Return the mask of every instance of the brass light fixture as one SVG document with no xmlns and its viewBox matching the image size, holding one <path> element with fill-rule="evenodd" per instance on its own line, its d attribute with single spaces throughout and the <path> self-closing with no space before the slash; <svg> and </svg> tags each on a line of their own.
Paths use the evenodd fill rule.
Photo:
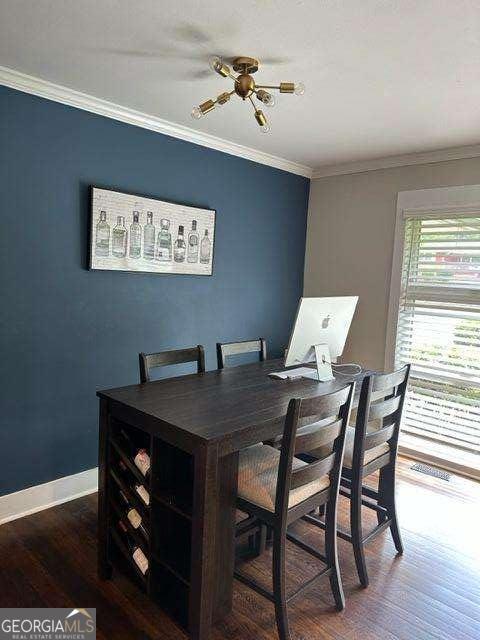
<svg viewBox="0 0 480 640">
<path fill-rule="evenodd" d="M 277 90 L 281 93 L 288 93 L 300 96 L 305 93 L 305 87 L 303 83 L 282 82 L 278 85 L 257 85 L 252 76 L 259 68 L 258 60 L 248 57 L 237 57 L 232 62 L 233 70 L 240 75 L 235 76 L 228 65 L 216 56 L 211 58 L 209 63 L 212 70 L 223 77 L 232 79 L 234 83 L 233 91 L 221 93 L 216 99 L 210 99 L 193 108 L 191 114 L 193 119 L 199 119 L 214 109 L 227 103 L 232 95 L 235 94 L 244 100 L 248 99 L 253 106 L 255 118 L 263 133 L 270 132 L 270 126 L 265 115 L 262 110 L 257 108 L 252 96 L 268 108 L 275 105 L 275 98 L 268 90 Z"/>
</svg>

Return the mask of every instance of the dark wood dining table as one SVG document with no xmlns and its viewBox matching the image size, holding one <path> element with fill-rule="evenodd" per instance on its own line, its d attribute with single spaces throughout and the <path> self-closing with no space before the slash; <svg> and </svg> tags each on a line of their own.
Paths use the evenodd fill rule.
<svg viewBox="0 0 480 640">
<path fill-rule="evenodd" d="M 262 362 L 161 380 L 98 392 L 100 403 L 99 482 L 99 575 L 104 578 L 110 577 L 111 566 L 108 550 L 108 440 L 113 419 L 132 426 L 191 455 L 193 459 L 193 501 L 191 517 L 191 569 L 187 628 L 192 638 L 206 640 L 210 637 L 211 625 L 231 610 L 235 548 L 235 508 L 239 452 L 247 447 L 282 434 L 288 404 L 291 398 L 306 397 L 329 393 L 340 388 L 352 380 L 361 381 L 368 371 L 354 376 L 338 376 L 331 382 L 320 382 L 310 379 L 274 379 L 267 374 L 284 369 L 282 359 Z M 358 398 L 359 386 L 357 382 L 356 394 Z"/>
</svg>

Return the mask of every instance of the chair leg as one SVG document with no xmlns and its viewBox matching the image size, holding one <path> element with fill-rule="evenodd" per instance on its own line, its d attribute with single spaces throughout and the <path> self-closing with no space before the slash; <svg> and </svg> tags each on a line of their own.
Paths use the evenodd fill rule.
<svg viewBox="0 0 480 640">
<path fill-rule="evenodd" d="M 285 564 L 286 531 L 281 531 L 280 528 L 274 528 L 273 557 L 272 567 L 273 569 L 273 588 L 276 618 L 278 633 L 280 640 L 291 640 L 286 599 Z"/>
<path fill-rule="evenodd" d="M 395 485 L 395 467 L 390 465 L 380 470 L 379 488 L 380 500 L 383 506 L 387 507 L 388 516 L 391 520 L 390 529 L 397 553 L 402 554 L 404 549 L 399 526 L 396 508 Z"/>
<path fill-rule="evenodd" d="M 254 552 L 256 549 L 255 539 L 255 535 L 254 534 L 250 534 L 248 537 L 248 549 L 250 552 Z"/>
<path fill-rule="evenodd" d="M 257 535 L 258 536 L 258 540 L 257 549 L 258 555 L 262 555 L 265 551 L 266 549 L 267 535 L 267 526 L 264 524 L 260 524 L 259 529 L 259 531 Z"/>
<path fill-rule="evenodd" d="M 381 469 L 379 473 L 378 492 L 379 498 L 377 503 L 381 506 L 386 506 L 382 503 L 382 499 L 381 497 L 383 493 L 382 482 L 382 471 Z M 377 512 L 376 514 L 377 518 L 377 522 L 379 525 L 381 524 L 387 519 L 388 515 L 384 513 Z"/>
<path fill-rule="evenodd" d="M 345 608 L 345 601 L 339 568 L 338 561 L 337 544 L 336 505 L 329 502 L 326 507 L 325 536 L 325 553 L 328 567 L 332 567 L 332 571 L 329 577 L 331 587 L 335 602 L 336 607 L 339 612 Z"/>
<path fill-rule="evenodd" d="M 361 488 L 361 481 L 357 482 L 352 482 L 352 487 L 350 499 L 350 522 L 352 542 L 356 566 L 360 581 L 363 587 L 367 587 L 369 583 L 368 573 L 367 573 L 364 550 L 362 526 L 361 501 L 362 497 Z"/>
</svg>

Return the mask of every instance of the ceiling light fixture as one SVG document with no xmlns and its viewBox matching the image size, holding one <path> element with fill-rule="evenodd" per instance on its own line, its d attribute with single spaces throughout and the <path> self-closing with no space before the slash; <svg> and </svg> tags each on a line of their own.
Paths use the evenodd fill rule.
<svg viewBox="0 0 480 640">
<path fill-rule="evenodd" d="M 263 133 L 268 133 L 271 129 L 266 117 L 262 110 L 258 109 L 252 97 L 253 96 L 266 107 L 273 107 L 275 103 L 275 97 L 269 90 L 277 90 L 281 93 L 295 94 L 301 97 L 305 92 L 305 87 L 303 83 L 281 82 L 278 86 L 272 85 L 257 85 L 252 76 L 259 68 L 258 60 L 248 57 L 237 57 L 232 62 L 233 70 L 240 75 L 235 76 L 221 58 L 215 56 L 210 59 L 209 63 L 212 70 L 225 78 L 231 78 L 234 82 L 233 91 L 221 93 L 216 99 L 210 99 L 193 108 L 191 115 L 193 119 L 199 119 L 214 109 L 227 103 L 232 95 L 235 94 L 244 100 L 248 99 L 253 106 L 255 118 Z"/>
</svg>

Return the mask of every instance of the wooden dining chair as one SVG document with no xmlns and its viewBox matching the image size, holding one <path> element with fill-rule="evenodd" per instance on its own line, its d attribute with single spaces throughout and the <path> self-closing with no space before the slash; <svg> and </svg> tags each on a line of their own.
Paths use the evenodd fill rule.
<svg viewBox="0 0 480 640">
<path fill-rule="evenodd" d="M 166 351 L 148 354 L 142 353 L 139 354 L 139 361 L 140 383 L 146 383 L 151 381 L 150 374 L 152 369 L 169 365 L 193 362 L 197 362 L 197 372 L 201 373 L 205 372 L 205 361 L 204 348 L 201 344 L 195 347 Z"/>
<path fill-rule="evenodd" d="M 290 640 L 287 604 L 320 577 L 328 575 L 337 610 L 344 609 L 344 598 L 337 557 L 337 539 L 336 530 L 338 493 L 346 430 L 348 423 L 354 387 L 353 383 L 327 395 L 304 399 L 292 399 L 288 405 L 281 450 L 265 445 L 254 446 L 240 452 L 237 507 L 271 528 L 273 532 L 273 593 L 267 590 L 237 568 L 235 572 L 236 578 L 275 604 L 278 633 L 281 640 Z M 304 583 L 292 593 L 286 594 L 285 563 L 285 553 L 287 539 L 325 564 L 325 568 L 313 578 Z M 286 528 L 323 503 L 326 507 L 325 553 L 321 553 Z M 331 451 L 328 455 L 309 464 L 299 459 L 295 454 L 305 453 L 326 444 L 331 445 Z M 320 426 L 311 432 L 297 436 L 297 427 L 314 421 Z"/>
<path fill-rule="evenodd" d="M 355 426 L 347 428 L 344 459 L 342 471 L 340 494 L 350 499 L 350 532 L 338 530 L 339 537 L 352 543 L 357 570 L 362 586 L 367 587 L 369 583 L 363 546 L 389 527 L 398 554 L 404 553 L 397 514 L 395 495 L 395 473 L 399 433 L 410 370 L 410 364 L 392 373 L 373 374 L 364 378 L 361 389 Z M 362 506 L 376 510 L 378 525 L 364 536 L 362 525 Z M 379 470 L 378 490 L 363 485 L 363 479 Z M 316 518 L 306 517 L 311 522 Z M 320 452 L 325 456 L 325 449 Z"/>
<path fill-rule="evenodd" d="M 260 362 L 265 361 L 267 357 L 266 339 L 260 338 L 259 339 L 236 342 L 224 343 L 217 343 L 217 359 L 218 369 L 224 369 L 226 362 L 226 358 L 232 356 L 236 356 L 249 353 L 258 353 Z"/>
<path fill-rule="evenodd" d="M 242 513 L 237 510 L 236 523 L 236 539 L 240 541 L 244 537 L 248 537 L 248 549 L 247 554 L 254 557 L 262 554 L 266 547 L 267 528 L 256 520 L 256 518 L 247 516 L 241 520 L 238 514 Z M 260 338 L 255 340 L 251 340 L 216 344 L 218 369 L 224 369 L 226 365 L 226 359 L 232 357 L 250 353 L 258 353 L 260 362 L 265 361 L 267 356 L 266 339 Z"/>
</svg>

